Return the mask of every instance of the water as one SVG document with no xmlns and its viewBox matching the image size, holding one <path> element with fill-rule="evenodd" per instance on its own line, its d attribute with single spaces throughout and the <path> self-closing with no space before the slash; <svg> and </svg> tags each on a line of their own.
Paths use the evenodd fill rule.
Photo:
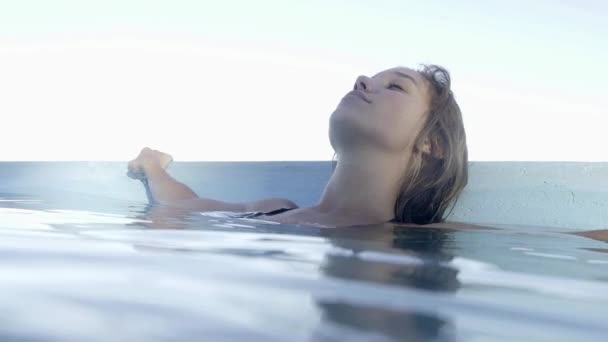
<svg viewBox="0 0 608 342">
<path fill-rule="evenodd" d="M 608 332 L 608 244 L 568 234 L 562 230 L 539 227 L 501 226 L 495 230 L 446 230 L 385 225 L 339 229 L 320 229 L 276 224 L 147 206 L 142 187 L 124 176 L 124 163 L 6 163 L 0 164 L 0 298 L 0 339 L 27 341 L 110 341 L 238 340 L 279 341 L 392 341 L 586 341 L 603 340 Z M 304 205 L 318 197 L 331 167 L 326 163 L 248 163 L 196 164 L 176 164 L 173 173 L 204 195 L 226 192 L 220 199 L 239 200 L 268 196 L 286 196 Z"/>
</svg>

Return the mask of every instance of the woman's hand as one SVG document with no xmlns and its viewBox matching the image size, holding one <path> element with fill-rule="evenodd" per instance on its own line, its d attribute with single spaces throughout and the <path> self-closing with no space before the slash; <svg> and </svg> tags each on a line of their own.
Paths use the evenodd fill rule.
<svg viewBox="0 0 608 342">
<path fill-rule="evenodd" d="M 144 180 L 146 176 L 147 171 L 156 168 L 166 169 L 173 159 L 171 155 L 145 147 L 136 158 L 128 163 L 128 170 L 127 174 L 130 178 Z"/>
</svg>

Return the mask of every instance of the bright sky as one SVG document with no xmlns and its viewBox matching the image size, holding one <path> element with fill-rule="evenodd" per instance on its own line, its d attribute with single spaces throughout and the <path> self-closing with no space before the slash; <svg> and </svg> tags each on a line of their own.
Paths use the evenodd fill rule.
<svg viewBox="0 0 608 342">
<path fill-rule="evenodd" d="M 608 161 L 607 124 L 608 36 L 608 3 L 602 0 L 419 1 L 245 0 L 239 1 L 71 0 L 0 0 L 0 113 L 2 120 L 0 160 L 129 160 L 145 145 L 171 153 L 178 160 L 330 160 L 333 154 L 327 136 L 329 115 L 360 74 L 370 75 L 395 65 L 416 66 L 420 63 L 435 63 L 447 67 L 453 75 L 453 89 L 463 111 L 471 160 Z"/>
</svg>

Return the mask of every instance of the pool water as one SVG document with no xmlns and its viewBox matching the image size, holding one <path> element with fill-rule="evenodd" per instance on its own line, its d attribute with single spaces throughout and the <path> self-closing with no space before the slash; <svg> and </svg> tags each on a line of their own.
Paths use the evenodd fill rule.
<svg viewBox="0 0 608 342">
<path fill-rule="evenodd" d="M 41 179 L 33 179 L 31 185 L 13 175 L 0 188 L 0 339 L 26 341 L 173 341 L 178 340 L 323 341 L 600 341 L 608 335 L 608 244 L 566 233 L 566 229 L 501 225 L 493 229 L 435 229 L 385 225 L 332 229 L 321 229 L 234 218 L 224 213 L 203 213 L 148 206 L 144 200 L 94 193 L 91 189 L 79 191 L 53 182 L 43 189 Z M 12 175 L 4 164 L 4 177 Z"/>
</svg>

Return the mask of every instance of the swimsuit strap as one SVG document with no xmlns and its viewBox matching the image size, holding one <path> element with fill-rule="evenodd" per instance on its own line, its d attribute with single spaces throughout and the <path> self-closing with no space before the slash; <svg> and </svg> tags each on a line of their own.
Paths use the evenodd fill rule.
<svg viewBox="0 0 608 342">
<path fill-rule="evenodd" d="M 282 208 L 267 212 L 262 214 L 266 216 L 271 216 L 285 212 L 290 210 L 297 209 L 295 208 Z"/>
</svg>

